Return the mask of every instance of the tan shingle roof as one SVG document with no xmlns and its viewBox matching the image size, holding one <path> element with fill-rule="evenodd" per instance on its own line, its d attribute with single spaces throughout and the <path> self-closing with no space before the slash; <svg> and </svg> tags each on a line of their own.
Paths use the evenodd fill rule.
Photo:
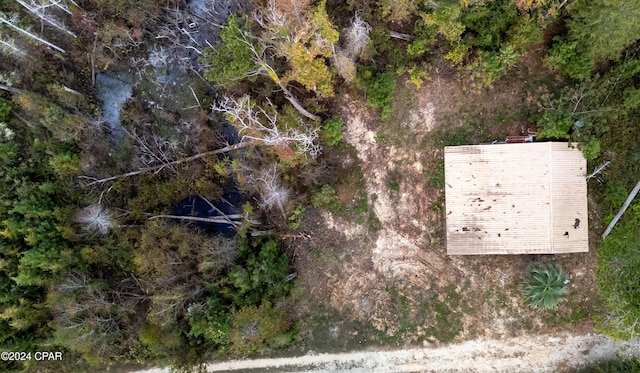
<svg viewBox="0 0 640 373">
<path fill-rule="evenodd" d="M 570 148 L 564 143 L 533 143 L 445 147 L 445 178 L 447 251 L 449 255 L 506 254 L 542 254 L 584 252 L 588 251 L 588 227 L 586 173 L 586 161 L 579 150 Z"/>
</svg>

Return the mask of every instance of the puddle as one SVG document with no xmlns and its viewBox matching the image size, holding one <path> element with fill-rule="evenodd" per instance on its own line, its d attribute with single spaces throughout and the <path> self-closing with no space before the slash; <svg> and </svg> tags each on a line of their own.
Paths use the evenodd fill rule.
<svg viewBox="0 0 640 373">
<path fill-rule="evenodd" d="M 120 122 L 120 114 L 123 104 L 132 97 L 133 80 L 131 76 L 126 73 L 114 72 L 103 72 L 96 75 L 97 86 L 98 92 L 97 97 L 103 103 L 101 111 L 101 117 L 107 124 L 111 130 L 112 136 L 112 140 L 120 139 L 123 135 L 123 129 Z"/>
</svg>

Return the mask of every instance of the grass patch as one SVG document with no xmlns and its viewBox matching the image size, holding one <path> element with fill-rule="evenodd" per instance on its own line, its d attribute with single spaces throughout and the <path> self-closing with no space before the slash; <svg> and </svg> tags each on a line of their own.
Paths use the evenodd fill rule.
<svg viewBox="0 0 640 373">
<path fill-rule="evenodd" d="M 373 211 L 369 213 L 369 214 L 367 222 L 370 230 L 375 231 L 379 230 L 381 227 L 381 223 L 380 221 Z"/>
<path fill-rule="evenodd" d="M 605 310 L 605 314 L 596 320 L 598 330 L 615 338 L 626 339 L 638 333 L 640 326 L 637 322 L 640 318 L 640 285 L 637 279 L 637 273 L 640 273 L 640 257 L 638 249 L 640 245 L 640 232 L 638 228 L 640 224 L 640 203 L 633 203 L 611 233 L 602 243 L 598 255 L 598 262 L 596 273 L 598 284 L 598 292 L 602 300 Z"/>
<path fill-rule="evenodd" d="M 445 343 L 453 341 L 458 334 L 463 330 L 463 326 L 461 318 L 461 314 L 451 310 L 444 302 L 440 302 L 437 298 L 437 296 L 434 296 L 433 305 L 436 315 L 436 325 L 427 329 L 427 332 L 439 341 Z"/>
<path fill-rule="evenodd" d="M 408 124 L 416 119 L 412 117 L 417 109 L 417 100 L 414 92 L 403 85 L 398 85 L 393 94 L 390 107 L 394 107 L 390 114 L 377 122 L 377 131 L 373 139 L 378 143 L 385 146 L 392 145 L 398 148 L 408 145 L 414 145 L 416 142 L 416 137 L 414 131 L 409 128 Z"/>
<path fill-rule="evenodd" d="M 468 130 L 465 128 L 460 128 L 455 131 L 450 131 L 452 132 L 447 131 L 442 138 L 442 142 L 444 146 L 452 146 L 467 145 L 469 142 L 470 135 Z"/>
<path fill-rule="evenodd" d="M 374 346 L 383 346 L 382 341 L 377 337 L 379 332 L 369 323 L 350 321 L 336 311 L 326 306 L 319 306 L 314 309 L 313 314 L 309 314 L 298 321 L 299 334 L 295 345 L 282 352 L 287 355 L 294 356 L 306 353 L 310 350 L 323 353 L 341 352 L 357 350 L 367 347 Z"/>
<path fill-rule="evenodd" d="M 393 312 L 398 316 L 394 335 L 389 335 L 389 331 L 379 332 L 378 337 L 384 345 L 399 346 L 407 342 L 422 343 L 423 341 L 448 343 L 454 340 L 463 330 L 462 316 L 471 308 L 464 301 L 461 294 L 456 291 L 455 285 L 450 285 L 437 292 L 432 291 L 426 292 L 422 289 L 406 288 L 399 289 L 395 288 L 388 288 L 387 291 L 392 298 Z"/>
<path fill-rule="evenodd" d="M 360 193 L 360 194 L 355 205 L 354 211 L 358 214 L 364 214 L 368 212 L 368 194 L 364 191 Z"/>
<path fill-rule="evenodd" d="M 319 263 L 323 266 L 328 265 L 335 257 L 335 247 L 331 246 L 326 249 L 324 249 L 313 247 L 310 248 L 309 251 Z"/>
<path fill-rule="evenodd" d="M 425 172 L 425 177 L 427 185 L 430 187 L 438 189 L 443 189 L 445 185 L 445 181 L 444 158 L 439 156 L 432 165 Z"/>
<path fill-rule="evenodd" d="M 395 192 L 399 192 L 400 188 L 400 186 L 397 180 L 391 180 L 389 184 L 389 187 L 391 191 Z"/>
<path fill-rule="evenodd" d="M 571 325 L 575 325 L 580 323 L 588 319 L 591 315 L 591 311 L 588 306 L 583 304 L 579 304 L 574 309 L 573 307 L 563 312 L 557 312 L 558 310 L 554 312 L 546 312 L 543 318 L 544 323 L 550 326 Z"/>
</svg>

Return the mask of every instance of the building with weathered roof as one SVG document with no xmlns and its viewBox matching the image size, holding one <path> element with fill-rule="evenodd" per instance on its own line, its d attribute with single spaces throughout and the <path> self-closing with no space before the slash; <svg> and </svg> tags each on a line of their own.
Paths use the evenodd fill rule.
<svg viewBox="0 0 640 373">
<path fill-rule="evenodd" d="M 568 147 L 568 143 L 550 142 L 533 143 L 459 146 L 444 147 L 447 254 L 451 255 L 510 254 L 548 254 L 588 252 L 588 226 L 586 172 L 586 161 L 580 150 Z"/>
</svg>

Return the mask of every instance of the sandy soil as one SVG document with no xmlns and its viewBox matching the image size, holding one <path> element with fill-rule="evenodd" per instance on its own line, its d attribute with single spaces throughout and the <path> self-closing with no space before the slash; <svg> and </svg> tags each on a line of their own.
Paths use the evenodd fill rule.
<svg viewBox="0 0 640 373">
<path fill-rule="evenodd" d="M 298 357 L 231 361 L 206 365 L 207 372 L 218 372 L 242 370 L 301 372 L 532 372 L 564 372 L 605 359 L 614 358 L 620 349 L 624 349 L 627 345 L 614 342 L 608 338 L 595 334 L 585 335 L 565 335 L 553 336 L 539 335 L 497 340 L 491 339 L 479 339 L 439 348 L 417 348 L 391 351 L 365 351 L 337 354 L 309 354 Z M 135 373 L 168 373 L 169 369 L 152 369 Z"/>
<path fill-rule="evenodd" d="M 430 176 L 438 173 L 438 162 L 442 162 L 442 138 L 466 127 L 472 141 L 480 141 L 481 136 L 498 139 L 521 134 L 527 130 L 527 124 L 518 122 L 518 117 L 503 117 L 510 107 L 528 105 L 530 93 L 516 82 L 489 92 L 467 92 L 455 80 L 435 77 L 420 89 L 399 90 L 392 104 L 395 114 L 391 120 L 381 121 L 363 98 L 344 94 L 339 111 L 343 121 L 344 141 L 355 149 L 363 183 L 359 188 L 369 196 L 368 204 L 380 222 L 379 229 L 374 230 L 349 216 L 325 211 L 307 214 L 301 228 L 312 238 L 298 244 L 297 261 L 301 286 L 309 294 L 310 308 L 328 298 L 330 306 L 348 319 L 368 324 L 392 337 L 402 331 L 403 343 L 415 343 L 426 338 L 431 342 L 461 342 L 479 337 L 495 339 L 516 337 L 527 334 L 547 334 L 566 332 L 585 334 L 594 331 L 584 315 L 594 308 L 595 285 L 594 280 L 595 248 L 585 255 L 527 256 L 507 256 L 451 257 L 446 254 L 443 230 L 442 190 L 430 182 Z M 521 278 L 532 261 L 555 260 L 571 275 L 570 298 L 555 314 L 535 312 L 524 303 L 521 292 Z M 407 333 L 402 330 L 401 312 L 418 328 Z M 434 297 L 445 305 L 451 313 L 446 317 L 432 306 Z M 341 186 L 345 190 L 357 188 L 350 179 Z M 309 247 L 316 248 L 316 254 L 309 254 Z M 324 256 L 318 261 L 317 252 Z"/>
</svg>

